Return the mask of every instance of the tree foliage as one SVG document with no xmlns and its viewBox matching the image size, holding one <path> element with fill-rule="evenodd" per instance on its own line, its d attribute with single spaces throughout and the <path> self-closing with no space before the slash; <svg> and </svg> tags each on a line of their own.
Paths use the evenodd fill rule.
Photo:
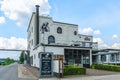
<svg viewBox="0 0 120 80">
<path fill-rule="evenodd" d="M 6 57 L 5 64 L 8 65 L 12 63 L 14 63 L 14 59 L 12 59 L 8 57 L 7 59 Z"/>
<path fill-rule="evenodd" d="M 11 64 L 15 62 L 14 59 L 12 59 L 8 57 L 8 59 L 7 57 L 4 61 L 0 61 L 0 65 L 7 65 Z"/>
<path fill-rule="evenodd" d="M 23 63 L 24 61 L 24 51 L 22 51 L 20 56 L 19 59 L 20 63 Z"/>
<path fill-rule="evenodd" d="M 14 60 L 9 58 L 10 57 L 6 58 L 6 62 L 14 62 Z"/>
</svg>

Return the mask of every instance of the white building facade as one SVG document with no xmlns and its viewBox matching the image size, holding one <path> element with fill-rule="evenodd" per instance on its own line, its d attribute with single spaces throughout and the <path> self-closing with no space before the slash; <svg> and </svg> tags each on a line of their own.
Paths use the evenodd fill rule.
<svg viewBox="0 0 120 80">
<path fill-rule="evenodd" d="M 41 58 L 41 53 L 50 52 L 48 53 L 53 53 L 53 58 L 54 62 L 52 67 L 54 67 L 54 73 L 56 70 L 57 66 L 54 64 L 59 63 L 54 60 L 58 60 L 58 57 L 61 56 L 63 57 L 63 64 L 68 65 L 75 65 L 79 66 L 90 67 L 92 64 L 92 51 L 93 49 L 97 49 L 98 46 L 97 43 L 93 43 L 93 36 L 89 35 L 78 34 L 78 25 L 74 24 L 59 22 L 53 20 L 52 17 L 46 16 L 39 16 L 39 11 L 37 6 L 36 11 L 36 13 L 34 12 L 31 17 L 27 31 L 28 35 L 27 39 L 28 45 L 28 49 L 30 52 L 30 62 L 31 66 L 33 66 L 38 68 L 42 67 L 40 66 L 41 62 L 40 60 Z"/>
<path fill-rule="evenodd" d="M 30 52 L 30 62 L 31 66 L 38 67 L 39 69 L 40 61 L 39 63 L 40 59 L 39 54 L 41 52 L 52 52 L 54 57 L 54 59 L 58 56 L 60 55 L 64 57 L 64 64 L 69 65 L 78 65 L 86 67 L 90 67 L 91 64 L 92 66 L 92 48 L 97 49 L 97 46 L 94 45 L 93 40 L 93 36 L 89 35 L 86 35 L 78 34 L 78 25 L 74 24 L 58 22 L 57 21 L 53 21 L 52 17 L 44 16 L 39 16 L 39 28 L 36 27 L 36 21 L 37 23 L 36 17 L 36 13 L 33 13 L 27 30 L 28 34 L 28 39 L 27 37 L 28 43 L 28 49 Z M 44 26 L 46 25 L 48 26 L 47 32 L 46 29 L 43 35 L 42 31 L 42 27 Z"/>
</svg>

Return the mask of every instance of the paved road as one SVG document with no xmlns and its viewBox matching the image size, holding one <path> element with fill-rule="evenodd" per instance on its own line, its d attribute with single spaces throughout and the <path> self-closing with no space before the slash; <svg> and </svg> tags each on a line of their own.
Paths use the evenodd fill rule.
<svg viewBox="0 0 120 80">
<path fill-rule="evenodd" d="M 26 78 L 22 79 L 23 78 L 18 78 L 18 64 L 16 63 L 6 66 L 2 67 L 0 67 L 0 80 L 34 80 L 32 79 L 26 79 L 28 78 L 24 79 Z"/>
<path fill-rule="evenodd" d="M 92 72 L 92 75 L 88 74 L 85 76 L 81 76 L 83 75 L 79 76 L 78 75 L 76 76 L 67 76 L 62 79 L 63 80 L 120 80 L 120 74 L 115 72 L 107 72 L 105 71 L 104 75 L 99 74 L 104 72 L 103 70 L 102 72 L 97 70 L 98 71 L 94 70 L 89 70 L 87 71 Z M 0 80 L 32 80 L 34 79 L 23 78 L 25 79 L 21 78 L 18 78 L 18 64 L 16 63 L 14 64 L 13 64 L 3 67 L 4 66 L 0 67 Z M 41 80 L 60 80 L 57 78 L 48 78 L 50 79 L 47 78 L 45 79 L 38 79 Z M 108 75 L 105 74 L 106 72 L 107 74 Z M 96 74 L 98 75 L 95 75 Z"/>
<path fill-rule="evenodd" d="M 120 74 L 120 72 L 116 72 L 104 70 L 91 69 L 87 68 L 89 69 L 86 69 L 87 73 L 86 71 L 86 75 L 91 76 L 99 76 L 112 75 Z"/>
<path fill-rule="evenodd" d="M 70 80 L 120 80 L 120 72 L 107 71 L 103 70 L 87 69 L 87 71 L 86 75 L 75 75 L 77 76 L 73 75 L 64 77 L 63 79 Z M 50 80 L 56 80 L 54 78 Z"/>
</svg>

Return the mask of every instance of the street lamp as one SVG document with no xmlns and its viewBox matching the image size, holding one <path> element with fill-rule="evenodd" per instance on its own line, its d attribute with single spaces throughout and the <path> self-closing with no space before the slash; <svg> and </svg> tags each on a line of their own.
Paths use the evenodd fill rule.
<svg viewBox="0 0 120 80">
<path fill-rule="evenodd" d="M 49 23 L 47 22 L 48 23 L 43 23 L 41 29 L 40 30 L 42 35 L 41 35 L 43 40 L 41 41 L 41 45 L 43 45 L 43 55 L 42 53 L 38 53 L 42 55 L 38 55 L 40 56 L 40 75 L 44 75 L 42 73 L 43 70 L 44 72 L 44 66 L 46 66 L 42 63 L 49 63 L 47 62 L 42 62 L 45 60 L 41 57 L 45 57 L 43 56 L 46 55 L 47 58 L 48 56 L 48 54 L 45 54 L 45 41 L 44 36 L 45 36 L 45 32 L 49 32 L 49 26 L 48 28 Z M 45 67 L 50 67 L 48 66 L 47 66 Z"/>
<path fill-rule="evenodd" d="M 43 23 L 42 28 L 41 26 L 42 37 L 43 41 L 42 39 L 43 49 L 44 54 L 45 52 L 45 48 L 44 43 L 45 45 L 45 39 L 44 38 L 45 34 L 43 33 L 48 32 L 49 32 L 49 26 L 48 28 L 49 23 L 47 22 L 48 23 Z"/>
</svg>

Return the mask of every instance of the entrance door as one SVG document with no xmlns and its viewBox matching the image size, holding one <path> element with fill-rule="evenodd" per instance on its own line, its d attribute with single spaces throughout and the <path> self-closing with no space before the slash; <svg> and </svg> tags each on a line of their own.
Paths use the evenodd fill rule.
<svg viewBox="0 0 120 80">
<path fill-rule="evenodd" d="M 89 68 L 90 66 L 90 54 L 88 50 L 82 52 L 83 54 L 83 66 Z"/>
</svg>

